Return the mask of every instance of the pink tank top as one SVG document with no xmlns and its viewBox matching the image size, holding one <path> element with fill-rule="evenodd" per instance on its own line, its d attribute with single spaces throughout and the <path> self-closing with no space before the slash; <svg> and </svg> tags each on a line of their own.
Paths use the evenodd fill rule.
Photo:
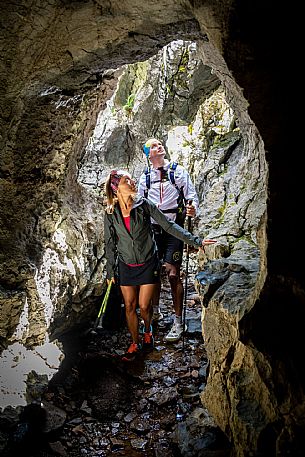
<svg viewBox="0 0 305 457">
<path fill-rule="evenodd" d="M 128 232 L 130 232 L 130 216 L 124 216 L 123 218 L 126 229 L 127 227 Z M 145 264 L 143 263 L 139 264 L 128 264 L 126 265 L 133 267 L 142 266 Z"/>
</svg>

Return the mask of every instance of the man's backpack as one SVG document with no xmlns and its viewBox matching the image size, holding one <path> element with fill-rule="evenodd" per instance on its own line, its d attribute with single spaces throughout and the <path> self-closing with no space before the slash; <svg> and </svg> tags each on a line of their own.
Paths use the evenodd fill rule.
<svg viewBox="0 0 305 457">
<path fill-rule="evenodd" d="M 170 165 L 168 169 L 167 173 L 165 172 L 164 176 L 162 176 L 160 181 L 169 180 L 175 187 L 178 193 L 177 202 L 178 207 L 174 210 L 177 212 L 176 221 L 179 225 L 184 225 L 186 200 L 184 195 L 183 186 L 180 189 L 175 180 L 175 171 L 177 167 L 178 163 L 176 162 L 170 162 Z M 148 198 L 148 192 L 151 186 L 151 180 L 150 167 L 146 167 L 145 171 L 146 183 L 146 188 L 144 192 L 145 198 Z M 174 211 L 171 209 L 161 211 L 164 213 L 170 213 Z"/>
<path fill-rule="evenodd" d="M 179 194 L 180 193 L 180 189 L 177 185 L 175 181 L 175 171 L 177 167 L 178 163 L 176 162 L 171 162 L 167 173 L 167 178 L 166 179 L 170 180 L 172 184 L 176 187 L 176 188 Z M 150 167 L 146 167 L 145 171 L 146 181 L 146 186 L 145 195 L 144 195 L 147 199 L 148 191 L 151 186 L 151 180 Z M 160 179 L 163 180 L 166 176 L 166 175 Z"/>
</svg>

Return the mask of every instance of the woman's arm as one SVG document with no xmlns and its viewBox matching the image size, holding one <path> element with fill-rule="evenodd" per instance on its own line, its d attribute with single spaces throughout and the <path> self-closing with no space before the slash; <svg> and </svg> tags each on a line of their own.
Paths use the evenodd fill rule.
<svg viewBox="0 0 305 457">
<path fill-rule="evenodd" d="M 166 232 L 174 236 L 187 244 L 194 246 L 198 248 L 203 246 L 203 240 L 199 236 L 195 236 L 174 222 L 167 219 L 167 218 L 157 207 L 153 202 L 148 199 L 145 199 L 147 203 L 147 207 L 150 215 Z"/>
</svg>

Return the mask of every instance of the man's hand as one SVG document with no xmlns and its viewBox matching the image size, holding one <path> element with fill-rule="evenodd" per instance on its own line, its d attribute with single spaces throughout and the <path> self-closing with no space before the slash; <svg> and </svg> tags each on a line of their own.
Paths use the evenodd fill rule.
<svg viewBox="0 0 305 457">
<path fill-rule="evenodd" d="M 196 213 L 196 211 L 195 207 L 191 204 L 188 203 L 186 206 L 186 216 L 195 217 Z"/>
</svg>

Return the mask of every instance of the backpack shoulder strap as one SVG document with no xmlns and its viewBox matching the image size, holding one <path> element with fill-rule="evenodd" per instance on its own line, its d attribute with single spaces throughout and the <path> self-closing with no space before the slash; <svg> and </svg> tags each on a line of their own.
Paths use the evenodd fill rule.
<svg viewBox="0 0 305 457">
<path fill-rule="evenodd" d="M 169 179 L 171 183 L 175 186 L 179 194 L 182 194 L 184 199 L 183 190 L 183 186 L 180 188 L 175 181 L 175 171 L 178 165 L 178 163 L 176 162 L 171 162 L 168 171 Z"/>
<path fill-rule="evenodd" d="M 179 187 L 175 181 L 175 171 L 178 165 L 178 163 L 176 162 L 171 162 L 168 170 L 169 178 L 171 182 L 175 187 L 178 193 L 178 200 L 177 198 L 178 205 L 178 209 L 182 210 L 183 208 L 186 204 L 186 200 L 184 195 L 184 191 L 183 187 L 185 186 Z"/>
<path fill-rule="evenodd" d="M 175 179 L 175 171 L 177 167 L 178 163 L 176 162 L 171 162 L 168 170 L 169 180 L 170 180 L 172 184 L 176 186 Z"/>
</svg>

